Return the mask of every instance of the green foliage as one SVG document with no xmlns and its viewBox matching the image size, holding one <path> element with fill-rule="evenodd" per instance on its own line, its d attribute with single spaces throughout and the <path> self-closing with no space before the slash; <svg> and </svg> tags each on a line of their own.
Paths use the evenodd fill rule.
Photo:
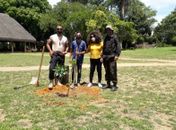
<svg viewBox="0 0 176 130">
<path fill-rule="evenodd" d="M 58 77 L 62 78 L 63 77 L 68 73 L 67 68 L 63 65 L 61 65 L 57 64 L 55 68 L 54 70 L 53 68 L 55 76 Z"/>
<path fill-rule="evenodd" d="M 152 25 L 157 21 L 153 18 L 156 14 L 156 11 L 152 10 L 150 7 L 146 7 L 145 4 L 144 4 L 138 0 L 131 0 L 128 7 L 128 11 L 127 13 L 126 20 L 134 23 L 135 29 L 137 30 L 138 34 L 139 34 L 144 37 L 146 35 L 150 36 L 151 35 L 152 27 Z"/>
<path fill-rule="evenodd" d="M 105 26 L 108 24 L 112 25 L 115 33 L 118 33 L 120 40 L 123 41 L 131 42 L 135 41 L 138 36 L 137 35 L 136 31 L 133 27 L 133 23 L 132 22 L 128 22 L 120 20 L 118 16 L 113 13 L 101 10 L 96 10 L 96 12 L 93 12 L 91 16 L 91 19 L 86 23 L 87 27 L 87 32 L 89 32 L 93 30 L 97 30 L 97 29 L 104 33 L 105 29 Z"/>
<path fill-rule="evenodd" d="M 172 41 L 173 45 L 176 45 L 176 36 L 173 36 Z"/>
<path fill-rule="evenodd" d="M 9 0 L 3 1 L 5 0 L 0 0 L 0 10 L 5 13 L 7 13 L 12 17 L 15 19 L 35 37 L 39 40 L 40 40 L 42 31 L 41 31 L 39 23 L 40 21 L 41 15 L 48 12 L 50 9 L 51 11 L 51 6 L 49 4 L 47 0 L 13 0 Z"/>
<path fill-rule="evenodd" d="M 176 8 L 175 10 L 160 22 L 162 23 L 158 25 L 155 29 L 154 34 L 160 42 L 163 42 L 167 44 L 173 45 L 175 46 L 176 44 L 175 39 L 174 41 L 176 34 Z"/>
<path fill-rule="evenodd" d="M 55 28 L 57 24 L 57 20 L 55 14 L 54 16 L 53 12 L 49 12 L 47 13 L 41 14 L 40 17 L 39 22 L 39 26 L 42 32 L 41 37 L 43 39 L 44 39 L 48 38 L 51 34 L 52 33 L 55 31 Z"/>
<path fill-rule="evenodd" d="M 87 32 L 90 32 L 94 30 L 103 30 L 103 29 L 108 22 L 108 18 L 106 13 L 104 11 L 100 10 L 96 10 L 95 12 L 92 12 L 91 17 L 89 20 L 89 21 L 86 22 L 87 30 Z"/>
<path fill-rule="evenodd" d="M 87 20 L 88 19 L 89 19 L 91 13 L 91 9 L 85 8 L 87 7 L 82 4 L 78 3 L 72 3 L 60 2 L 53 8 L 53 12 L 57 18 L 58 23 L 62 24 L 64 27 L 64 31 L 69 39 L 72 40 L 74 37 L 75 32 L 80 31 L 81 31 L 82 34 L 84 39 L 86 39 L 87 34 L 86 31 L 87 28 L 85 24 Z"/>
</svg>

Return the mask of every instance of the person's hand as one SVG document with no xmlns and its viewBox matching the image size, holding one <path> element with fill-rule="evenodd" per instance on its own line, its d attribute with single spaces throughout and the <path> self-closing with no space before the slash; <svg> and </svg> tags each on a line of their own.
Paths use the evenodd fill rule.
<svg viewBox="0 0 176 130">
<path fill-rule="evenodd" d="M 78 51 L 76 51 L 76 55 L 80 55 L 81 53 Z"/>
<path fill-rule="evenodd" d="M 54 51 L 51 50 L 49 53 L 50 56 L 52 56 L 54 52 Z"/>
<path fill-rule="evenodd" d="M 63 55 L 66 55 L 68 53 L 65 51 L 64 50 Z"/>
<path fill-rule="evenodd" d="M 114 59 L 114 61 L 117 61 L 119 57 L 117 56 L 115 56 Z"/>
<path fill-rule="evenodd" d="M 103 62 L 103 58 L 100 58 L 100 62 Z"/>
</svg>

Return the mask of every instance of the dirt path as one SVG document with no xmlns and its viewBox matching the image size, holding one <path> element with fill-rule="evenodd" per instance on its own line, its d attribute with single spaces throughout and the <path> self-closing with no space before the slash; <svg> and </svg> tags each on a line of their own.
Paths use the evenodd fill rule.
<svg viewBox="0 0 176 130">
<path fill-rule="evenodd" d="M 118 67 L 136 67 L 138 66 L 143 67 L 141 66 L 146 67 L 151 67 L 166 66 L 176 66 L 176 61 L 174 60 L 167 60 L 151 59 L 138 59 L 124 58 L 120 58 L 124 60 L 139 61 L 144 61 L 142 62 L 147 61 L 145 62 L 150 61 L 152 62 L 148 63 L 133 63 L 135 62 L 131 63 L 118 63 Z M 19 71 L 31 71 L 38 70 L 39 68 L 39 66 L 25 66 L 23 67 L 0 67 L 0 72 L 4 72 Z M 83 64 L 83 68 L 88 68 L 91 66 L 88 64 Z M 48 70 L 49 66 L 42 66 L 42 70 Z"/>
</svg>

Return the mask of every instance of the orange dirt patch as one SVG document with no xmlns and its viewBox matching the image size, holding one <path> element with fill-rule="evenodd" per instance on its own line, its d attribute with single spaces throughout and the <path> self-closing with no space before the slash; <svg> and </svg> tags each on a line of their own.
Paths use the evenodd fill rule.
<svg viewBox="0 0 176 130">
<path fill-rule="evenodd" d="M 63 97 L 66 96 L 75 96 L 83 94 L 94 96 L 98 96 L 100 94 L 101 90 L 100 88 L 96 87 L 92 87 L 80 86 L 76 88 L 72 89 L 68 87 L 70 86 L 61 85 L 63 86 L 56 85 L 58 86 L 56 86 L 51 90 L 47 89 L 49 88 L 45 88 L 35 91 L 35 92 L 37 95 L 42 96 L 48 94 L 57 94 L 57 95 L 62 97 L 63 95 Z"/>
</svg>

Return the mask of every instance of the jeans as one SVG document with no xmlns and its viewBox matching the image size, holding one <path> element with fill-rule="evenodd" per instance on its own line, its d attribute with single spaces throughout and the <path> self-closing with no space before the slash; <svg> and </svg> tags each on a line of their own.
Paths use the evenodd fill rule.
<svg viewBox="0 0 176 130">
<path fill-rule="evenodd" d="M 98 82 L 101 82 L 102 76 L 102 68 L 101 70 L 102 66 L 101 68 L 102 64 L 100 60 L 101 59 L 90 59 L 90 73 L 89 77 L 91 84 L 93 80 L 94 70 L 95 72 L 95 67 L 97 67 L 98 77 Z"/>
</svg>

